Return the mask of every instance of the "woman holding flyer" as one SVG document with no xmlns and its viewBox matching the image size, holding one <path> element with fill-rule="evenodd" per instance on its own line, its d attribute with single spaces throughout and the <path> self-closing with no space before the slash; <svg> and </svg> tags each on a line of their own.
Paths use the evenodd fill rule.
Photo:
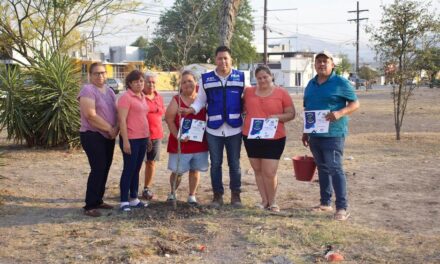
<svg viewBox="0 0 440 264">
<path fill-rule="evenodd" d="M 165 113 L 165 120 L 168 126 L 170 132 L 167 149 L 169 154 L 168 169 L 171 170 L 170 180 L 171 190 L 167 200 L 172 201 L 176 200 L 176 195 L 174 192 L 180 183 L 180 179 L 183 173 L 189 172 L 189 190 L 188 203 L 192 205 L 197 205 L 197 201 L 195 196 L 200 176 L 199 171 L 207 171 L 208 167 L 208 147 L 206 137 L 202 136 L 197 139 L 197 135 L 189 135 L 185 132 L 180 138 L 180 154 L 178 151 L 178 143 L 177 139 L 181 122 L 189 126 L 193 124 L 205 124 L 206 118 L 206 112 L 203 108 L 197 115 L 191 114 L 182 117 L 179 113 L 179 109 L 184 108 L 188 108 L 194 101 L 197 95 L 196 86 L 196 79 L 193 73 L 189 71 L 185 71 L 181 74 L 180 83 L 180 94 L 173 97 Z M 175 188 L 172 187 L 175 182 Z M 201 126 L 204 130 L 204 125 Z M 189 128 L 186 125 L 186 130 Z"/>
<path fill-rule="evenodd" d="M 250 163 L 254 171 L 257 185 L 263 202 L 256 207 L 276 212 L 280 211 L 275 199 L 278 181 L 276 176 L 279 160 L 284 149 L 286 140 L 286 135 L 284 123 L 294 119 L 295 115 L 295 109 L 291 98 L 286 90 L 273 84 L 273 78 L 270 70 L 266 65 L 261 65 L 255 70 L 255 74 L 257 81 L 257 86 L 245 89 L 244 94 L 244 109 L 245 119 L 243 129 L 243 140 Z"/>
</svg>

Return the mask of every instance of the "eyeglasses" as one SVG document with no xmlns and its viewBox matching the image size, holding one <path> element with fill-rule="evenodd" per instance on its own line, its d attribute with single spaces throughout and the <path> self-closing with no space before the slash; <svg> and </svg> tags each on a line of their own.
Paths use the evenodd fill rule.
<svg viewBox="0 0 440 264">
<path fill-rule="evenodd" d="M 106 73 L 105 71 L 103 72 L 93 72 L 92 75 L 98 77 L 98 76 L 103 75 L 103 76 L 107 74 Z"/>
</svg>

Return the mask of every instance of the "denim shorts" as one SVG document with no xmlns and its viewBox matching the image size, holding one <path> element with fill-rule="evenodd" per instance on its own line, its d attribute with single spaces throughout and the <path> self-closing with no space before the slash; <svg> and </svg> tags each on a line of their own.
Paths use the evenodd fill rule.
<svg viewBox="0 0 440 264">
<path fill-rule="evenodd" d="M 153 139 L 155 140 L 151 140 L 152 144 L 152 150 L 147 152 L 145 156 L 144 161 L 159 161 L 160 159 L 160 153 L 161 143 L 161 139 Z"/>
<path fill-rule="evenodd" d="M 208 151 L 203 152 L 184 154 L 180 154 L 179 168 L 177 171 L 177 167 L 178 153 L 169 153 L 168 168 L 170 171 L 181 174 L 190 171 L 207 171 L 209 166 L 208 161 Z"/>
</svg>

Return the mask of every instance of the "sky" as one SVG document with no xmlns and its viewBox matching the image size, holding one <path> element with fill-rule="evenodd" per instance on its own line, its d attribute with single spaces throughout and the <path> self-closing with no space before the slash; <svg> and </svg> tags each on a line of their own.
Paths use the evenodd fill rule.
<svg viewBox="0 0 440 264">
<path fill-rule="evenodd" d="M 356 0 L 272 0 L 268 0 L 268 13 L 267 24 L 269 29 L 268 36 L 268 43 L 279 42 L 289 42 L 294 50 L 296 38 L 286 38 L 300 34 L 309 35 L 341 46 L 354 45 L 356 38 L 356 23 L 346 20 L 356 18 L 356 13 L 347 13 L 356 10 Z M 137 37 L 141 36 L 149 38 L 153 37 L 154 29 L 159 19 L 160 13 L 171 7 L 175 0 L 144 0 L 146 8 L 134 14 L 115 17 L 111 26 L 113 34 L 98 38 L 98 49 L 108 54 L 108 46 L 129 45 L 135 41 Z M 363 29 L 367 25 L 378 26 L 382 15 L 382 5 L 390 5 L 395 0 L 359 0 L 359 10 L 367 9 L 368 11 L 360 13 L 360 18 L 369 18 L 361 22 L 360 43 L 368 43 L 368 37 Z M 258 49 L 262 49 L 263 39 L 263 20 L 264 0 L 249 0 L 253 11 L 255 31 L 254 43 Z M 440 8 L 440 0 L 431 0 L 432 8 L 438 15 Z M 297 9 L 293 10 L 276 11 L 273 9 Z M 121 30 L 115 30 L 118 26 L 124 28 Z"/>
</svg>

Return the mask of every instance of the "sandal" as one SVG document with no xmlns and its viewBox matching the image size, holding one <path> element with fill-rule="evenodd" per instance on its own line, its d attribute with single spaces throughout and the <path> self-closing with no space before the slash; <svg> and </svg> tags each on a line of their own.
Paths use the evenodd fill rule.
<svg viewBox="0 0 440 264">
<path fill-rule="evenodd" d="M 311 210 L 314 212 L 329 212 L 333 210 L 333 208 L 331 206 L 327 205 L 318 205 L 314 207 Z"/>
<path fill-rule="evenodd" d="M 338 209 L 335 214 L 334 217 L 335 220 L 340 221 L 345 221 L 349 218 L 350 214 L 349 212 L 348 212 L 344 209 Z"/>
<path fill-rule="evenodd" d="M 280 212 L 280 209 L 278 205 L 274 204 L 270 206 L 267 208 L 267 209 L 272 212 Z"/>
</svg>

